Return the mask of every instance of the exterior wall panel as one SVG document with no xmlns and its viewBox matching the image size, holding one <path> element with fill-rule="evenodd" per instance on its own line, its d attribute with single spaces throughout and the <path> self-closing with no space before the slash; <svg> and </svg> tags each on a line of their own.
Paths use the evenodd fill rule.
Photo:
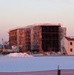
<svg viewBox="0 0 74 75">
<path fill-rule="evenodd" d="M 69 55 L 74 55 L 74 39 L 68 37 L 68 39 L 66 38 L 64 38 L 64 46 L 66 50 L 68 56 Z M 70 45 L 70 42 L 72 42 L 72 45 Z M 72 51 L 69 50 L 72 49 Z"/>
<path fill-rule="evenodd" d="M 42 37 L 42 33 L 41 28 L 40 26 L 34 26 L 31 30 L 31 50 L 38 50 L 38 52 L 41 47 L 42 49 L 42 44 L 41 46 L 42 42 L 41 44 L 42 40 L 41 42 Z"/>
<path fill-rule="evenodd" d="M 24 52 L 30 49 L 30 29 L 28 28 L 18 28 L 20 29 L 12 30 L 9 32 L 9 39 L 10 41 L 9 42 L 10 46 L 15 45 L 19 47 L 22 47 L 22 52 Z"/>
</svg>

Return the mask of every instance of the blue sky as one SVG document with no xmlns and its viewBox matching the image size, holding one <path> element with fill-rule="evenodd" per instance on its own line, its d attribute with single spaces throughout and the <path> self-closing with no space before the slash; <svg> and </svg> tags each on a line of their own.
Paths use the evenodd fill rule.
<svg viewBox="0 0 74 75">
<path fill-rule="evenodd" d="M 63 26 L 67 28 L 67 35 L 72 36 L 74 36 L 73 31 L 74 33 L 74 27 L 73 29 L 74 25 L 74 0 L 0 0 L 0 36 L 1 34 L 0 38 L 0 42 L 1 42 L 1 38 L 4 38 L 4 40 L 8 40 L 8 33 L 9 29 L 16 28 L 14 27 L 19 27 L 31 24 L 40 23 L 61 23 L 62 25 Z"/>
</svg>

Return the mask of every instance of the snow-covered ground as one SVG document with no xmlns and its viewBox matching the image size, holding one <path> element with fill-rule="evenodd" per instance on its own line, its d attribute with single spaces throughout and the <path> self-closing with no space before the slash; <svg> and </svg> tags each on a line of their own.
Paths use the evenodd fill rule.
<svg viewBox="0 0 74 75">
<path fill-rule="evenodd" d="M 16 57 L 4 56 L 0 56 L 0 72 L 26 72 L 37 71 L 50 70 L 54 70 L 58 68 L 58 64 L 60 68 L 61 69 L 74 69 L 74 56 L 47 56 L 43 57 L 45 56 L 41 57 Z"/>
</svg>

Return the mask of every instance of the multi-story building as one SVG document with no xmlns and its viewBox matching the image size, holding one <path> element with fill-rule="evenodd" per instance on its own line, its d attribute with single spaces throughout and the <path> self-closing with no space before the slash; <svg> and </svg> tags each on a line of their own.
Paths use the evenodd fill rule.
<svg viewBox="0 0 74 75">
<path fill-rule="evenodd" d="M 23 45 L 25 49 L 22 50 L 26 51 L 29 50 L 33 51 L 37 51 L 42 52 L 40 51 L 49 52 L 53 52 L 51 51 L 57 52 L 61 51 L 61 41 L 62 39 L 65 35 L 66 31 L 64 32 L 63 33 L 63 29 L 60 24 L 50 24 L 44 23 L 46 24 L 38 24 L 27 26 L 24 28 L 17 28 L 19 29 L 9 31 L 9 33 L 10 45 L 13 45 L 14 43 L 19 46 L 19 45 Z"/>
</svg>

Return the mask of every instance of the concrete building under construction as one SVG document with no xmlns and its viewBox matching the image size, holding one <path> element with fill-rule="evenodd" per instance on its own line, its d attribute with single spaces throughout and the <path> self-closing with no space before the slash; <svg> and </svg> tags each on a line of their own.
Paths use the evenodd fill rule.
<svg viewBox="0 0 74 75">
<path fill-rule="evenodd" d="M 40 51 L 49 52 L 53 52 L 51 51 L 57 52 L 61 51 L 61 41 L 64 36 L 65 38 L 66 32 L 66 28 L 60 26 L 62 25 L 58 24 L 51 24 L 45 23 L 47 24 L 40 24 L 30 25 L 23 28 L 19 28 L 15 29 L 9 31 L 9 42 L 11 46 L 13 45 L 17 45 L 19 48 L 19 46 L 23 46 L 22 52 L 29 51 L 33 52 L 34 51 L 42 52 Z"/>
</svg>

